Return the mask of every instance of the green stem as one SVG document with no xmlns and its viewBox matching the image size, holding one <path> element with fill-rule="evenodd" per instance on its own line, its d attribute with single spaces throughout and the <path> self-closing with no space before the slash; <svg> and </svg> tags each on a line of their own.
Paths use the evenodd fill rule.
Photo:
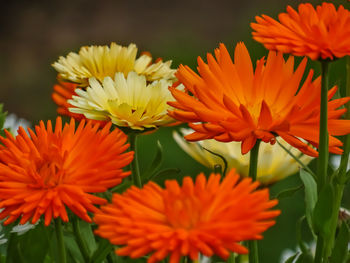
<svg viewBox="0 0 350 263">
<path fill-rule="evenodd" d="M 315 256 L 314 263 L 320 263 L 322 262 L 324 247 L 324 241 L 322 236 L 320 234 L 317 239 L 317 242 Z"/>
<path fill-rule="evenodd" d="M 253 181 L 256 181 L 257 177 L 258 156 L 259 152 L 260 140 L 257 140 L 256 144 L 255 145 L 250 152 L 249 174 L 249 177 L 251 177 Z M 258 245 L 256 240 L 252 240 L 248 242 L 249 254 L 249 263 L 257 263 L 259 262 L 258 255 Z"/>
<path fill-rule="evenodd" d="M 227 263 L 235 263 L 235 257 L 234 253 L 230 253 L 230 255 L 227 261 Z"/>
<path fill-rule="evenodd" d="M 89 262 L 90 260 L 90 258 L 88 250 L 86 245 L 82 237 L 79 224 L 79 220 L 76 216 L 72 221 L 73 221 L 73 230 L 75 237 L 77 243 L 81 253 L 83 257 L 85 262 Z"/>
<path fill-rule="evenodd" d="M 331 254 L 334 244 L 336 233 L 340 208 L 344 190 L 347 179 L 347 175 L 346 175 L 349 158 L 350 146 L 350 135 L 346 135 L 344 145 L 344 152 L 342 156 L 341 161 L 339 168 L 338 173 L 335 173 L 333 178 L 331 182 L 334 186 L 335 199 L 333 205 L 333 213 L 331 218 L 330 233 L 330 238 L 325 241 L 324 248 L 325 252 L 324 258 L 328 258 Z M 350 96 L 350 58 L 347 56 L 347 63 L 346 67 L 347 71 L 346 95 L 347 97 Z M 347 104 L 346 107 L 347 108 L 346 119 L 350 119 L 350 115 L 349 104 Z"/>
<path fill-rule="evenodd" d="M 327 174 L 329 149 L 328 142 L 328 84 L 329 76 L 328 78 L 329 62 L 327 61 L 321 61 L 322 75 L 321 89 L 320 112 L 319 138 L 319 156 L 317 162 L 317 191 L 319 196 L 323 188 L 329 181 Z M 316 250 L 315 259 L 314 263 L 319 263 L 323 262 L 325 245 L 326 240 L 319 234 L 318 234 Z"/>
<path fill-rule="evenodd" d="M 318 184 L 318 192 L 319 194 L 328 180 L 327 176 L 328 158 L 328 153 L 329 149 L 328 144 L 328 81 L 329 77 L 328 76 L 329 62 L 325 61 L 321 61 L 322 71 L 321 95 L 320 108 L 320 115 L 319 138 L 319 156 L 317 164 Z"/>
<path fill-rule="evenodd" d="M 133 181 L 134 185 L 138 186 L 140 188 L 142 187 L 142 183 L 139 170 L 139 167 L 137 155 L 137 134 L 132 132 L 130 133 L 129 134 L 130 150 L 133 151 L 134 151 L 134 159 L 131 164 L 131 168 Z"/>
<path fill-rule="evenodd" d="M 345 138 L 344 147 L 344 151 L 341 159 L 341 163 L 339 169 L 339 176 L 341 180 L 339 181 L 344 182 L 346 181 L 346 173 L 349 159 L 350 147 L 350 135 L 346 135 Z M 346 97 L 350 96 L 350 56 L 347 57 L 346 68 L 346 90 L 345 95 Z M 350 105 L 349 101 L 346 105 L 346 107 L 347 111 L 345 115 L 345 119 L 350 119 Z"/>
<path fill-rule="evenodd" d="M 60 218 L 57 218 L 54 220 L 55 224 L 55 229 L 57 241 L 58 247 L 58 263 L 66 263 L 66 254 L 64 241 L 63 236 L 63 232 Z"/>
<path fill-rule="evenodd" d="M 112 258 L 111 253 L 109 253 L 106 258 L 108 263 L 113 263 L 113 259 Z"/>
<path fill-rule="evenodd" d="M 250 156 L 249 171 L 249 177 L 251 177 L 253 181 L 256 181 L 257 177 L 257 176 L 258 158 L 260 142 L 258 139 L 255 145 L 250 152 Z"/>
</svg>

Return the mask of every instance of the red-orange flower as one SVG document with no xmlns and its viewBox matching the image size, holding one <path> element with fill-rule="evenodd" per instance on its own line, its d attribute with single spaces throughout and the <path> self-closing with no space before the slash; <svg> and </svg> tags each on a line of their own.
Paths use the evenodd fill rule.
<svg viewBox="0 0 350 263">
<path fill-rule="evenodd" d="M 242 154 L 246 153 L 252 149 L 257 139 L 274 144 L 276 135 L 281 136 L 284 140 L 304 153 L 313 156 L 319 155 L 316 151 L 300 139 L 300 137 L 314 146 L 318 147 L 319 129 L 320 95 L 320 76 L 312 82 L 313 70 L 309 74 L 298 92 L 300 82 L 304 72 L 307 60 L 303 60 L 294 72 L 294 59 L 291 55 L 286 62 L 281 54 L 271 51 L 268 56 L 266 63 L 264 57 L 258 61 L 254 72 L 252 63 L 248 52 L 243 43 L 239 43 L 235 50 L 235 64 L 231 59 L 227 50 L 223 44 L 215 51 L 216 60 L 210 53 L 207 57 L 208 64 L 204 63 L 202 59 L 198 57 L 198 69 L 200 76 L 186 66 L 180 66 L 176 76 L 185 86 L 188 91 L 182 91 L 174 87 L 169 88 L 177 101 L 167 103 L 178 109 L 168 112 L 172 117 L 188 123 L 195 132 L 184 137 L 190 141 L 195 141 L 214 138 L 219 141 L 242 141 Z M 328 92 L 328 116 L 329 148 L 330 152 L 340 154 L 342 142 L 333 136 L 350 133 L 350 121 L 338 119 L 347 110 L 338 108 L 350 100 L 350 98 L 335 99 L 331 100 L 338 88 L 334 87 Z"/>
<path fill-rule="evenodd" d="M 63 115 L 70 116 L 76 119 L 76 120 L 80 120 L 84 118 L 83 116 L 84 115 L 71 113 L 68 109 L 70 107 L 74 107 L 68 103 L 67 100 L 72 99 L 73 94 L 74 95 L 78 95 L 75 93 L 75 89 L 79 86 L 77 84 L 68 82 L 59 81 L 59 83 L 55 84 L 53 88 L 55 90 L 52 94 L 52 99 L 57 105 L 58 106 L 57 111 L 58 114 Z"/>
<path fill-rule="evenodd" d="M 269 210 L 277 204 L 277 200 L 269 200 L 269 189 L 257 190 L 258 182 L 252 182 L 250 178 L 241 179 L 233 170 L 220 182 L 221 176 L 217 174 L 211 174 L 207 181 L 203 174 L 198 175 L 194 184 L 190 177 L 185 177 L 181 188 L 175 180 L 166 181 L 164 190 L 151 181 L 141 189 L 132 187 L 123 194 L 115 194 L 111 204 L 101 207 L 101 211 L 95 214 L 94 220 L 98 225 L 97 234 L 109 240 L 112 244 L 125 246 L 116 250 L 117 255 L 138 258 L 153 253 L 148 259 L 149 263 L 160 261 L 170 254 L 170 263 L 177 263 L 181 256 L 189 255 L 193 261 L 197 259 L 199 253 L 208 256 L 215 254 L 227 260 L 230 251 L 243 254 L 249 251 L 238 242 L 245 240 L 262 239 L 261 233 L 267 229 L 275 223 L 274 218 L 281 213 L 277 210 Z"/>
<path fill-rule="evenodd" d="M 72 96 L 77 95 L 75 91 L 78 86 L 77 84 L 69 82 L 64 82 L 59 80 L 57 84 L 55 84 L 53 88 L 54 90 L 51 96 L 53 101 L 57 104 L 58 108 L 57 107 L 57 112 L 58 114 L 68 116 L 73 118 L 76 120 L 84 120 L 82 119 L 88 120 L 85 116 L 81 114 L 77 114 L 69 111 L 69 108 L 74 108 L 74 106 L 68 103 L 68 99 L 72 99 Z M 89 120 L 93 123 L 97 123 L 101 126 L 107 125 L 107 121 Z"/>
<path fill-rule="evenodd" d="M 10 224 L 20 217 L 20 223 L 23 224 L 30 220 L 34 224 L 43 214 L 45 218 L 45 225 L 49 225 L 52 217 L 56 218 L 60 217 L 63 221 L 68 221 L 66 206 L 73 212 L 85 221 L 92 222 L 87 211 L 94 212 L 99 211 L 94 205 L 105 204 L 106 200 L 91 194 L 105 191 L 109 188 L 119 184 L 131 172 L 123 172 L 122 168 L 131 162 L 133 158 L 133 152 L 123 153 L 130 146 L 126 144 L 127 136 L 118 129 L 109 132 L 111 124 L 107 125 L 102 129 L 98 130 L 99 126 L 82 121 L 75 131 L 75 123 L 72 118 L 70 124 L 65 124 L 63 130 L 61 118 L 57 118 L 54 131 L 50 120 L 47 122 L 47 129 L 42 121 L 35 128 L 35 132 L 28 128 L 30 138 L 21 126 L 18 131 L 18 136 L 14 137 L 6 131 L 7 138 L 0 137 L 0 141 L 5 145 L 0 145 L 0 205 L 3 209 L 0 213 L 0 219 L 7 218 L 3 224 Z"/>
<path fill-rule="evenodd" d="M 257 23 L 251 23 L 251 27 L 255 30 L 253 37 L 256 41 L 261 42 L 268 49 L 281 51 L 287 53 L 291 53 L 298 56 L 307 56 L 314 60 L 321 58 L 324 59 L 333 59 L 335 56 L 339 58 L 350 54 L 350 12 L 340 5 L 338 9 L 331 3 L 325 2 L 315 8 L 310 3 L 300 4 L 298 8 L 298 12 L 288 5 L 287 9 L 287 13 L 283 13 L 279 14 L 279 22 L 266 15 L 258 16 L 256 18 Z"/>
</svg>

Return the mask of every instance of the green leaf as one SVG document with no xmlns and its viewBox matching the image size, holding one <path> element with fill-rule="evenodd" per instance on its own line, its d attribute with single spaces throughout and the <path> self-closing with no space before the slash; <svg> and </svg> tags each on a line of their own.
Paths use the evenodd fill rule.
<svg viewBox="0 0 350 263">
<path fill-rule="evenodd" d="M 302 253 L 295 262 L 296 263 L 313 263 L 313 258 L 309 250 L 307 253 Z"/>
<path fill-rule="evenodd" d="M 150 178 L 149 179 L 149 180 L 153 179 L 157 177 L 165 177 L 169 176 L 176 175 L 182 171 L 178 168 L 168 168 L 170 169 L 166 169 L 162 170 L 159 172 L 155 174 Z"/>
<path fill-rule="evenodd" d="M 303 216 L 297 221 L 296 228 L 296 236 L 298 244 L 303 254 L 308 252 L 308 249 L 302 239 L 302 224 L 305 219 L 305 216 Z"/>
<path fill-rule="evenodd" d="M 313 211 L 315 207 L 317 200 L 317 185 L 312 175 L 305 170 L 304 169 L 300 169 L 300 177 L 304 185 L 305 189 L 305 208 L 306 216 L 309 226 L 313 233 L 313 226 L 312 219 Z"/>
<path fill-rule="evenodd" d="M 345 222 L 343 222 L 341 226 L 335 242 L 334 248 L 331 256 L 330 261 L 332 263 L 346 263 L 347 261 L 348 249 L 348 245 L 350 238 L 350 234 L 349 229 Z"/>
<path fill-rule="evenodd" d="M 283 190 L 280 192 L 276 194 L 275 198 L 279 199 L 280 200 L 284 198 L 292 196 L 292 195 L 304 187 L 303 183 L 302 185 L 301 185 L 291 188 L 284 190 Z"/>
<path fill-rule="evenodd" d="M 142 175 L 143 180 L 144 178 L 144 182 L 143 183 L 147 182 L 159 169 L 162 163 L 163 157 L 163 148 L 160 142 L 158 140 L 157 143 L 157 151 L 155 156 L 151 164 L 147 170 Z"/>
<path fill-rule="evenodd" d="M 22 263 L 23 261 L 22 259 L 23 257 L 19 248 L 19 244 L 20 236 L 16 236 L 18 235 L 14 233 L 12 233 L 9 237 L 7 245 L 6 259 L 6 263 Z"/>
<path fill-rule="evenodd" d="M 327 183 L 321 191 L 317 202 L 315 206 L 312 218 L 315 233 L 320 233 L 325 239 L 329 238 L 330 233 L 331 235 L 330 228 L 334 207 L 334 189 L 332 185 L 333 184 Z"/>
<path fill-rule="evenodd" d="M 70 255 L 72 259 L 74 259 L 75 260 L 71 262 L 84 262 L 82 255 L 78 246 L 73 235 L 69 234 L 68 235 L 64 235 L 64 242 L 67 249 L 67 251 Z M 70 262 L 72 261 L 67 261 Z"/>
<path fill-rule="evenodd" d="M 20 249 L 24 259 L 25 259 L 25 262 L 43 262 L 49 250 L 49 244 L 46 237 L 45 229 L 42 227 L 36 226 L 35 228 L 30 230 L 24 234 L 20 236 L 19 249 Z"/>
<path fill-rule="evenodd" d="M 284 263 L 294 263 L 294 262 L 300 254 L 300 252 L 297 252 L 297 253 L 288 258 Z"/>
<path fill-rule="evenodd" d="M 94 234 L 93 233 L 91 228 L 91 224 L 86 222 L 82 220 L 80 220 L 79 223 L 80 228 L 82 237 L 84 240 L 89 251 L 90 252 L 95 251 L 97 247 Z"/>
<path fill-rule="evenodd" d="M 93 263 L 99 263 L 103 261 L 106 257 L 113 249 L 113 247 L 108 240 L 104 239 L 100 239 L 98 247 L 96 251 L 94 252 L 90 262 Z"/>
</svg>

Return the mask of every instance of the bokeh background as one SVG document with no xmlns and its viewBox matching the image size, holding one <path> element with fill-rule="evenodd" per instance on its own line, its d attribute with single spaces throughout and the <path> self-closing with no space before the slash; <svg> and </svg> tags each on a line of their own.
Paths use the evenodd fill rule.
<svg viewBox="0 0 350 263">
<path fill-rule="evenodd" d="M 231 52 L 238 41 L 244 41 L 249 50 L 254 61 L 268 53 L 262 46 L 251 39 L 251 29 L 249 25 L 256 15 L 266 14 L 276 18 L 278 13 L 283 12 L 288 4 L 295 7 L 302 1 L 258 0 L 243 1 L 233 0 L 203 0 L 199 1 L 189 0 L 166 1 L 156 0 L 151 1 L 85 0 L 69 0 L 33 1 L 20 0 L 1 2 L 0 31 L 0 102 L 3 102 L 6 110 L 30 121 L 34 124 L 41 120 L 54 119 L 56 115 L 56 107 L 51 99 L 52 87 L 56 80 L 56 72 L 50 65 L 61 55 L 65 56 L 71 51 L 77 52 L 82 45 L 109 45 L 111 41 L 124 45 L 135 42 L 141 51 L 150 51 L 155 58 L 161 57 L 165 60 L 172 60 L 175 69 L 181 62 L 195 68 L 197 56 L 205 56 L 206 52 L 212 52 L 220 42 L 224 42 Z M 296 221 L 302 216 L 304 207 L 303 192 L 299 191 L 291 197 L 281 200 L 279 206 L 282 211 L 276 225 L 267 232 L 260 244 L 261 263 L 278 262 L 282 251 L 287 248 L 296 250 L 296 236 L 295 231 Z M 180 168 L 181 172 L 176 176 L 177 180 L 185 175 L 194 176 L 202 171 L 209 173 L 209 170 L 197 163 L 189 157 L 177 146 L 172 137 L 173 128 L 164 128 L 152 134 L 144 136 L 139 140 L 139 157 L 141 161 L 141 169 L 146 169 L 156 151 L 156 142 L 160 141 L 164 149 L 164 157 L 163 168 Z M 342 87 L 344 86 L 344 60 L 339 60 L 333 67 L 331 81 Z M 300 181 L 296 175 L 273 186 L 271 190 L 273 196 L 282 189 L 300 184 Z M 310 233 L 304 228 L 303 235 L 307 241 L 311 239 Z M 317 63 L 308 63 L 319 72 Z M 349 4 L 340 0 L 336 3 L 344 3 L 349 9 Z M 344 204 L 348 203 L 349 199 L 346 195 Z M 165 178 L 158 178 L 161 184 Z M 319 1 L 310 1 L 315 4 Z"/>
</svg>

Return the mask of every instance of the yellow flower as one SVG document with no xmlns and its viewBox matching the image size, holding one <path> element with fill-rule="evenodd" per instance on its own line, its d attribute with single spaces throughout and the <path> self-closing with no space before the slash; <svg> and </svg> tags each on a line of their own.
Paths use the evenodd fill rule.
<svg viewBox="0 0 350 263">
<path fill-rule="evenodd" d="M 89 86 L 86 90 L 80 89 L 75 89 L 78 96 L 74 96 L 67 102 L 74 106 L 68 109 L 74 113 L 83 114 L 87 119 L 102 120 L 111 120 L 115 125 L 123 127 L 129 127 L 133 129 L 142 130 L 145 128 L 154 128 L 168 124 L 175 121 L 171 117 L 167 115 L 167 110 L 171 108 L 166 102 L 174 100 L 168 88 L 172 83 L 172 81 L 162 79 L 158 81 L 147 83 L 145 76 L 136 73 L 132 71 L 125 77 L 123 73 L 116 73 L 114 81 L 111 77 L 104 78 L 101 84 L 96 78 L 89 78 Z"/>
<path fill-rule="evenodd" d="M 88 79 L 91 77 L 96 77 L 101 83 L 106 76 L 114 77 L 115 73 L 120 72 L 124 73 L 125 78 L 131 70 L 137 73 L 146 77 L 147 81 L 152 81 L 162 79 L 175 79 L 174 75 L 175 70 L 170 68 L 171 64 L 171 61 L 162 62 L 162 60 L 159 60 L 152 64 L 152 57 L 148 54 L 144 54 L 136 59 L 137 51 L 138 50 L 135 44 L 131 44 L 127 47 L 120 46 L 115 43 L 111 43 L 110 47 L 106 46 L 85 46 L 81 47 L 79 54 L 72 52 L 67 55 L 67 57 L 59 57 L 58 61 L 53 63 L 52 65 L 59 73 L 58 77 L 64 81 L 73 82 L 79 84 L 79 86 L 84 87 L 88 86 Z"/>
<path fill-rule="evenodd" d="M 205 140 L 197 142 L 188 142 L 178 133 L 174 132 L 173 136 L 177 143 L 183 150 L 197 161 L 207 167 L 213 169 L 214 165 L 219 164 L 224 166 L 223 160 L 219 157 L 209 152 L 205 149 L 218 154 L 224 157 L 228 164 L 228 170 L 235 168 L 240 175 L 244 176 L 248 176 L 249 166 L 249 157 L 250 153 L 243 155 L 241 153 L 241 142 L 231 142 L 227 143 L 219 142 L 213 139 Z M 266 185 L 271 184 L 297 172 L 300 165 L 284 150 L 278 144 L 272 145 L 262 142 L 259 149 L 258 169 L 257 180 Z M 303 154 L 297 149 L 291 146 L 279 137 L 279 142 L 296 156 L 299 157 L 300 161 L 306 165 L 314 158 Z M 184 136 L 185 135 L 194 132 L 190 129 L 180 129 Z"/>
</svg>

